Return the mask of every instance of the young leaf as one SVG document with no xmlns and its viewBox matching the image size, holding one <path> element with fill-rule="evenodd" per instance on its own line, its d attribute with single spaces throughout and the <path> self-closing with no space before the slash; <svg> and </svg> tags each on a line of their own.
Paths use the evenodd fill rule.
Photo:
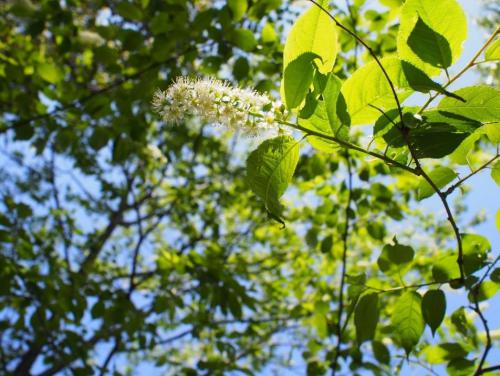
<svg viewBox="0 0 500 376">
<path fill-rule="evenodd" d="M 436 186 L 440 189 L 444 187 L 456 178 L 457 174 L 449 168 L 440 166 L 436 168 L 428 174 L 429 177 Z M 421 180 L 417 188 L 417 200 L 422 200 L 431 196 L 435 193 L 433 188 L 425 179 L 421 178 Z"/>
<path fill-rule="evenodd" d="M 373 339 L 378 321 L 379 317 L 378 294 L 374 293 L 370 293 L 362 296 L 359 300 L 355 308 L 354 319 L 358 344 L 360 345 L 365 341 Z"/>
<path fill-rule="evenodd" d="M 379 255 L 377 262 L 379 268 L 382 272 L 388 275 L 398 274 L 403 275 L 406 271 L 407 268 L 413 259 L 414 255 L 414 251 L 412 247 L 399 244 L 392 245 L 388 244 L 383 247 L 380 257 Z"/>
<path fill-rule="evenodd" d="M 465 100 L 465 102 L 463 102 L 453 98 L 446 97 L 441 100 L 438 106 L 438 110 L 448 112 L 481 122 L 496 122 L 500 121 L 500 90 L 485 85 L 466 87 L 453 92 L 457 95 Z"/>
<path fill-rule="evenodd" d="M 422 311 L 424 319 L 431 329 L 433 336 L 441 324 L 444 318 L 446 310 L 446 299 L 445 295 L 442 290 L 436 289 L 438 290 L 428 290 L 425 294 L 422 300 Z"/>
<path fill-rule="evenodd" d="M 284 136 L 278 136 L 278 137 L 264 141 L 257 149 L 250 154 L 247 160 L 247 182 L 256 195 L 260 197 L 264 202 L 266 209 L 273 218 L 282 223 L 281 214 L 281 205 L 278 200 L 283 194 L 292 178 L 299 158 L 299 143 L 295 141 L 292 137 Z"/>
<path fill-rule="evenodd" d="M 320 72 L 326 74 L 332 70 L 338 50 L 337 43 L 337 30 L 334 22 L 318 6 L 313 6 L 298 18 L 292 27 L 285 43 L 283 55 L 283 67 L 284 71 L 281 91 L 283 101 L 288 108 L 292 109 L 299 106 L 307 93 L 307 90 L 312 82 L 314 68 L 312 62 L 314 62 Z M 324 1 L 322 6 L 327 7 L 327 1 Z"/>
<path fill-rule="evenodd" d="M 493 61 L 500 60 L 500 39 L 496 39 L 487 49 L 484 56 L 486 61 Z"/>
<path fill-rule="evenodd" d="M 419 294 L 415 292 L 408 292 L 399 297 L 395 305 L 391 320 L 391 322 L 394 328 L 394 334 L 399 343 L 405 350 L 408 356 L 412 349 L 419 341 L 425 327 L 425 323 L 422 315 L 421 304 L 421 298 Z"/>
<path fill-rule="evenodd" d="M 498 210 L 496 214 L 496 227 L 499 232 L 500 232 L 500 210 Z"/>
<path fill-rule="evenodd" d="M 461 54 L 463 44 L 467 36 L 467 19 L 457 0 L 407 0 L 401 9 L 400 22 L 397 39 L 397 48 L 399 57 L 411 63 L 432 76 L 438 75 L 440 71 L 438 67 L 447 67 L 457 60 Z"/>
</svg>

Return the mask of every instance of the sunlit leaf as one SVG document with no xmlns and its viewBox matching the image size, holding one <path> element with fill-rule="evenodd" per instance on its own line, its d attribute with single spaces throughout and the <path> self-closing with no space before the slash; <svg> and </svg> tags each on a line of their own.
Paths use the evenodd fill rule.
<svg viewBox="0 0 500 376">
<path fill-rule="evenodd" d="M 421 307 L 421 296 L 415 292 L 406 292 L 397 299 L 391 319 L 391 323 L 394 328 L 394 333 L 395 337 L 399 343 L 405 350 L 408 355 L 414 347 L 419 341 L 425 327 L 425 323 L 423 317 Z"/>
<path fill-rule="evenodd" d="M 401 9 L 400 22 L 397 39 L 398 54 L 400 58 L 409 62 L 431 75 L 438 75 L 440 70 L 436 66 L 448 67 L 460 57 L 462 50 L 463 44 L 467 36 L 467 19 L 457 0 L 407 0 Z"/>
<path fill-rule="evenodd" d="M 283 194 L 292 178 L 299 158 L 299 143 L 292 138 L 287 136 L 280 136 L 275 138 L 264 141 L 257 149 L 250 154 L 247 160 L 247 182 L 256 195 L 260 197 L 264 202 L 266 209 L 272 217 L 282 223 L 281 215 L 282 209 L 279 199 Z"/>
<path fill-rule="evenodd" d="M 425 294 L 422 300 L 422 311 L 425 322 L 429 325 L 434 336 L 437 329 L 441 324 L 444 318 L 446 311 L 446 298 L 444 293 L 439 289 L 435 290 L 428 290 Z"/>
<path fill-rule="evenodd" d="M 431 171 L 428 176 L 432 181 L 438 189 L 442 189 L 457 177 L 457 173 L 448 167 L 444 167 L 440 166 Z M 417 188 L 417 199 L 422 200 L 431 196 L 435 193 L 435 190 L 429 182 L 422 177 L 419 179 L 421 180 Z"/>
<path fill-rule="evenodd" d="M 373 339 L 379 319 L 378 294 L 374 293 L 370 293 L 362 296 L 359 300 L 355 308 L 354 319 L 356 331 L 356 337 L 359 345 L 366 341 Z"/>
</svg>

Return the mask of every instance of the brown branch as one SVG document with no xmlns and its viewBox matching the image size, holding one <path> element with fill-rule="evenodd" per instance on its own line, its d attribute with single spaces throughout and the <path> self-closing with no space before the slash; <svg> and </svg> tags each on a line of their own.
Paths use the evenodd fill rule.
<svg viewBox="0 0 500 376">
<path fill-rule="evenodd" d="M 334 136 L 329 135 L 306 128 L 300 125 L 284 121 L 279 121 L 280 123 L 296 129 L 302 131 L 308 135 L 322 138 L 326 140 L 332 141 L 338 144 L 342 147 L 360 152 L 364 154 L 369 155 L 386 162 L 390 165 L 400 168 L 409 172 L 415 175 L 420 175 L 420 171 L 411 167 L 405 165 L 382 154 L 363 149 L 363 148 L 340 139 Z"/>
<path fill-rule="evenodd" d="M 473 309 L 478 315 L 482 323 L 486 333 L 486 345 L 477 368 L 473 376 L 477 376 L 482 374 L 482 370 L 487 357 L 492 347 L 492 343 L 491 338 L 490 331 L 488 323 L 481 310 L 479 306 L 478 299 L 479 287 L 481 286 L 477 285 L 471 292 L 474 299 L 474 304 Z"/>
</svg>

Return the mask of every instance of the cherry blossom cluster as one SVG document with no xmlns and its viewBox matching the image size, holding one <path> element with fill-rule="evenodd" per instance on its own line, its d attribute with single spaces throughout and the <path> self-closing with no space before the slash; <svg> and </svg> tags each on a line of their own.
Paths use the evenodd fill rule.
<svg viewBox="0 0 500 376">
<path fill-rule="evenodd" d="M 229 83 L 211 78 L 194 79 L 187 77 L 178 77 L 174 83 L 164 91 L 159 90 L 155 93 L 152 104 L 154 109 L 166 123 L 179 124 L 186 120 L 186 116 L 198 117 L 204 123 L 223 126 L 231 130 L 238 130 L 249 135 L 257 135 L 266 131 L 278 131 L 278 126 L 275 120 L 284 118 L 285 111 L 283 106 L 275 102 L 267 95 L 258 93 L 250 89 L 232 87 Z"/>
</svg>

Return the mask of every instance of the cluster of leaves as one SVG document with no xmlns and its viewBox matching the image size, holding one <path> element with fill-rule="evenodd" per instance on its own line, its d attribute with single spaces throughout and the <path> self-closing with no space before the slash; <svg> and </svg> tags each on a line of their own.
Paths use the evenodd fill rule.
<svg viewBox="0 0 500 376">
<path fill-rule="evenodd" d="M 479 302 L 491 298 L 499 288 L 495 275 L 499 269 L 493 269 L 496 260 L 487 258 L 492 249 L 488 239 L 480 235 L 461 233 L 447 198 L 466 180 L 487 167 L 491 167 L 491 177 L 498 184 L 500 129 L 500 92 L 493 87 L 482 85 L 466 87 L 451 92 L 446 89 L 469 69 L 480 63 L 500 60 L 498 28 L 464 68 L 451 78 L 447 69 L 459 60 L 467 34 L 467 21 L 464 12 L 456 1 L 407 0 L 399 9 L 399 21 L 395 51 L 379 58 L 374 50 L 357 33 L 354 24 L 352 31 L 328 11 L 328 1 L 311 1 L 314 5 L 296 20 L 288 35 L 284 48 L 281 96 L 287 108 L 297 115 L 297 124 L 284 123 L 303 132 L 310 145 L 320 152 L 331 154 L 347 150 L 346 163 L 364 153 L 383 161 L 388 165 L 413 175 L 418 182 L 413 193 L 417 202 L 437 194 L 444 208 L 456 242 L 455 251 L 441 253 L 428 268 L 420 271 L 419 283 L 409 286 L 402 279 L 412 268 L 415 252 L 411 246 L 399 244 L 395 236 L 394 243 L 383 247 L 377 262 L 380 272 L 394 278 L 403 286 L 384 288 L 366 282 L 367 276 L 361 273 L 354 278 L 356 284 L 365 285 L 347 305 L 353 313 L 357 345 L 371 339 L 373 355 L 382 364 L 390 352 L 381 343 L 389 341 L 404 349 L 408 358 L 419 343 L 427 324 L 434 335 L 443 322 L 446 312 L 445 286 L 468 291 L 469 303 L 484 326 L 487 338 L 482 355 L 472 359 L 468 357 L 470 349 L 439 357 L 435 362 L 447 362 L 449 374 L 481 374 L 489 372 L 485 362 L 492 346 L 489 326 L 479 307 Z M 282 222 L 282 209 L 279 200 L 292 178 L 299 156 L 299 143 L 287 135 L 263 142 L 247 159 L 247 173 L 251 188 L 264 202 L 271 216 Z M 349 220 L 352 198 L 349 198 L 346 210 L 337 327 L 338 344 L 330 364 L 334 372 L 338 367 L 344 340 L 343 328 L 349 324 L 350 314 L 343 316 L 343 292 L 345 280 L 350 280 L 348 259 L 355 260 L 360 256 L 350 254 Z M 338 51 L 337 30 L 345 32 L 365 49 L 372 61 L 359 68 L 342 81 L 342 66 L 334 66 Z M 373 125 L 373 148 L 358 145 L 350 130 L 353 125 Z M 477 168 L 471 160 L 475 144 L 481 141 L 484 149 L 493 152 Z M 429 94 L 429 98 L 418 106 L 406 106 L 402 103 L 416 92 Z M 400 291 L 394 301 L 380 303 L 380 293 Z M 465 319 L 462 307 L 450 316 L 453 326 Z M 461 165 L 469 165 L 472 172 L 460 179 L 456 170 Z M 440 83 L 431 79 L 442 72 L 446 82 Z M 435 108 L 429 108 L 438 97 L 443 97 Z M 430 286 L 423 296 L 416 290 Z M 457 326 L 457 330 L 468 335 L 468 330 Z M 351 195 L 353 191 L 351 180 L 347 185 Z M 446 332 L 440 332 L 441 339 L 446 340 Z M 487 270 L 481 275 L 474 275 L 482 269 Z M 348 179 L 352 180 L 350 164 Z M 383 316 L 391 317 L 386 324 Z M 491 271 L 491 281 L 485 281 Z"/>
<path fill-rule="evenodd" d="M 0 372 L 7 374 L 139 374 L 152 370 L 178 375 L 242 373 L 253 374 L 282 370 L 319 375 L 333 369 L 391 375 L 407 367 L 445 365 L 450 374 L 486 373 L 494 335 L 491 328 L 480 334 L 470 312 L 485 320 L 480 302 L 490 300 L 499 288 L 489 240 L 472 232 L 475 221 L 458 220 L 466 209 L 457 205 L 452 216 L 465 234 L 458 232 L 465 279 L 461 280 L 455 229 L 443 218 L 413 208 L 412 202 L 436 195 L 447 199 L 466 179 L 457 177 L 457 165 L 471 163 L 472 175 L 496 163 L 492 176 L 498 182 L 498 93 L 485 85 L 450 92 L 448 86 L 428 78 L 448 68 L 453 69 L 466 35 L 465 17 L 455 1 L 442 1 L 441 15 L 435 8 L 437 1 L 384 0 L 374 9 L 361 0 L 333 10 L 336 22 L 315 4 L 307 11 L 280 0 L 187 1 L 183 0 L 86 1 L 12 0 L 0 4 L 0 131 L 2 139 L 0 201 Z M 264 141 L 248 157 L 246 150 L 259 140 L 239 140 L 187 119 L 184 127 L 160 123 L 152 113 L 150 103 L 154 89 L 166 87 L 178 74 L 218 75 L 269 93 L 281 89 L 282 100 L 298 121 L 287 123 L 307 135 L 301 142 L 287 135 Z M 388 77 L 401 101 L 417 91 L 444 96 L 435 109 L 396 105 Z M 446 307 L 451 288 L 469 292 L 465 302 L 450 314 Z M 362 144 L 367 132 L 350 126 L 373 124 L 373 147 Z M 346 25 L 370 49 L 362 49 L 340 25 Z M 482 56 L 498 60 L 494 42 Z M 289 184 L 286 206 L 280 202 Z M 378 56 L 387 76 L 370 54 Z M 284 30 L 289 34 L 283 47 L 281 43 Z M 266 216 L 285 223 L 285 228 Z"/>
</svg>

